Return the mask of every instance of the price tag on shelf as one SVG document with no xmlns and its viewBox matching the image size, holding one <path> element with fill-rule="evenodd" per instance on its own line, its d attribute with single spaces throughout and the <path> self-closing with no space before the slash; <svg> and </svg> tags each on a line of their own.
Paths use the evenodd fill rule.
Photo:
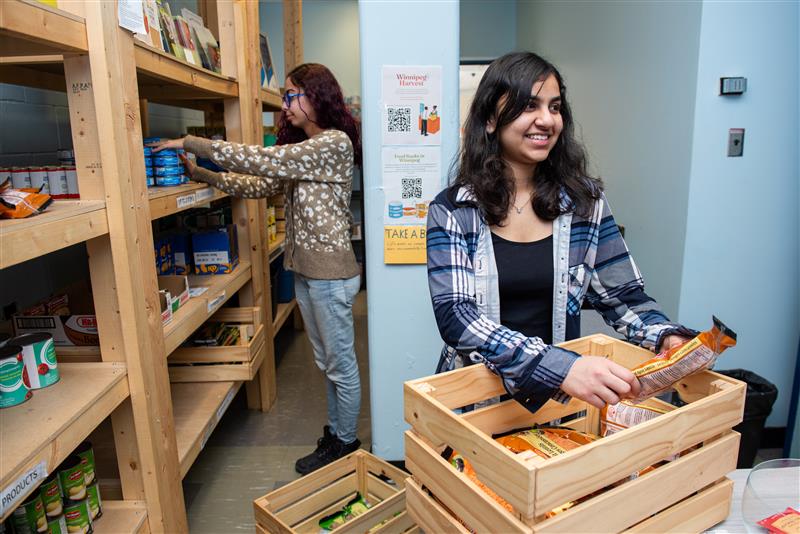
<svg viewBox="0 0 800 534">
<path fill-rule="evenodd" d="M 199 296 L 205 293 L 208 289 L 209 288 L 205 287 L 199 286 L 201 287 L 190 287 L 189 292 L 190 298 L 194 298 Z"/>
<path fill-rule="evenodd" d="M 233 390 L 229 391 L 219 408 L 216 415 L 217 420 L 220 420 L 224 414 L 226 412 L 234 397 L 236 390 L 232 389 Z"/>
<path fill-rule="evenodd" d="M 207 312 L 210 313 L 218 307 L 221 306 L 225 299 L 226 293 L 224 290 L 220 295 L 213 299 L 208 301 Z"/>
<path fill-rule="evenodd" d="M 14 509 L 44 481 L 48 475 L 47 468 L 47 462 L 43 460 L 39 463 L 26 470 L 23 474 L 2 490 L 2 499 L 0 507 L 0 516 L 4 516 L 9 512 Z"/>
<path fill-rule="evenodd" d="M 214 190 L 211 186 L 200 190 L 195 193 L 197 203 L 200 203 L 204 201 L 212 199 L 214 195 Z"/>
<path fill-rule="evenodd" d="M 191 193 L 189 194 L 180 196 L 176 198 L 177 209 L 184 209 L 189 207 L 193 205 L 197 202 L 196 193 Z"/>
</svg>

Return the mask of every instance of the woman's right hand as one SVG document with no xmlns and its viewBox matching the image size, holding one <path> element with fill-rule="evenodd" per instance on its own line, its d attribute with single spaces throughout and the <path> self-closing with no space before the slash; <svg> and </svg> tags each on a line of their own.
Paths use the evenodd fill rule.
<svg viewBox="0 0 800 534">
<path fill-rule="evenodd" d="M 176 139 L 161 141 L 147 145 L 152 147 L 154 153 L 160 152 L 161 150 L 170 149 L 184 149 L 184 138 L 179 138 L 181 139 Z"/>
<path fill-rule="evenodd" d="M 585 401 L 598 408 L 602 408 L 607 404 L 615 404 L 624 398 L 632 398 L 639 394 L 641 386 L 635 375 L 628 369 L 603 357 L 595 356 L 584 356 L 575 361 L 561 386 L 562 391 L 572 396 Z"/>
</svg>

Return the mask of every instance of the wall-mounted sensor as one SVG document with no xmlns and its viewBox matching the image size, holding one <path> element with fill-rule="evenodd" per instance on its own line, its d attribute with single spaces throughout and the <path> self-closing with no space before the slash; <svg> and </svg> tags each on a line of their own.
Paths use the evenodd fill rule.
<svg viewBox="0 0 800 534">
<path fill-rule="evenodd" d="M 739 95 L 743 94 L 747 89 L 747 78 L 743 77 L 724 77 L 720 79 L 720 96 Z"/>
<path fill-rule="evenodd" d="M 729 131 L 728 154 L 727 152 L 728 157 L 742 157 L 743 153 L 744 134 L 745 130 L 741 128 L 731 128 Z"/>
</svg>

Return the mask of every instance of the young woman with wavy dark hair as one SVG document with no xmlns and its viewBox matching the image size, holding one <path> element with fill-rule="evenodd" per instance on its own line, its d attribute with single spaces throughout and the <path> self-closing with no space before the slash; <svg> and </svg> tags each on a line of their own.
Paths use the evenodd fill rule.
<svg viewBox="0 0 800 534">
<path fill-rule="evenodd" d="M 639 382 L 629 370 L 602 357 L 584 357 L 554 345 L 580 336 L 580 309 L 586 299 L 614 328 L 632 342 L 654 350 L 673 347 L 695 333 L 668 320 L 653 299 L 645 293 L 642 278 L 618 230 L 605 197 L 601 181 L 587 175 L 585 150 L 575 138 L 574 123 L 563 78 L 553 64 L 530 52 L 506 54 L 492 63 L 482 78 L 468 113 L 459 161 L 451 168 L 455 183 L 437 196 L 429 207 L 427 241 L 429 283 L 436 320 L 445 344 L 438 367 L 439 372 L 474 363 L 482 363 L 501 376 L 508 393 L 533 412 L 551 398 L 563 401 L 572 395 L 599 407 L 638 393 Z"/>
<path fill-rule="evenodd" d="M 315 363 L 326 374 L 328 409 L 328 421 L 314 451 L 296 462 L 296 471 L 307 474 L 361 447 L 356 435 L 361 398 L 359 372 L 354 348 L 353 301 L 360 287 L 360 271 L 351 244 L 351 214 L 349 209 L 354 165 L 361 163 L 361 147 L 358 124 L 346 108 L 340 86 L 329 69 L 319 64 L 310 63 L 297 66 L 286 77 L 277 146 L 250 146 L 189 136 L 156 144 L 154 152 L 169 148 L 181 148 L 212 160 L 228 172 L 215 173 L 186 162 L 193 180 L 208 183 L 235 197 L 262 198 L 279 193 L 286 195 L 286 244 L 284 266 L 295 273 L 296 298 L 313 348 Z"/>
</svg>

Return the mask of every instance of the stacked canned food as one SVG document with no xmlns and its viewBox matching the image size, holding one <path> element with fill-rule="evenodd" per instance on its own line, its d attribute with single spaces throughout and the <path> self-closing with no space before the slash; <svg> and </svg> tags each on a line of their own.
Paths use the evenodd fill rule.
<svg viewBox="0 0 800 534">
<path fill-rule="evenodd" d="M 14 511 L 11 522 L 17 534 L 44 532 L 49 534 L 76 533 L 89 534 L 93 532 L 93 522 L 102 516 L 102 503 L 95 473 L 95 461 L 91 443 L 87 441 L 82 443 L 39 487 L 35 492 Z"/>
<path fill-rule="evenodd" d="M 165 149 L 155 153 L 148 145 L 162 140 L 163 139 L 154 137 L 144 139 L 144 155 L 148 186 L 174 186 L 183 184 L 188 182 L 189 178 L 186 173 L 186 170 L 179 156 L 184 153 L 184 149 Z"/>
<path fill-rule="evenodd" d="M 54 199 L 62 199 L 79 198 L 78 182 L 76 169 L 74 165 L 67 165 L 39 166 L 0 168 L 0 185 L 10 179 L 13 189 L 38 188 L 42 194 L 48 194 Z"/>
<path fill-rule="evenodd" d="M 54 384 L 60 379 L 52 335 L 46 333 L 22 334 L 6 341 L 0 339 L 0 408 L 7 408 L 15 406 L 24 402 L 31 398 L 34 390 L 44 388 Z"/>
</svg>

